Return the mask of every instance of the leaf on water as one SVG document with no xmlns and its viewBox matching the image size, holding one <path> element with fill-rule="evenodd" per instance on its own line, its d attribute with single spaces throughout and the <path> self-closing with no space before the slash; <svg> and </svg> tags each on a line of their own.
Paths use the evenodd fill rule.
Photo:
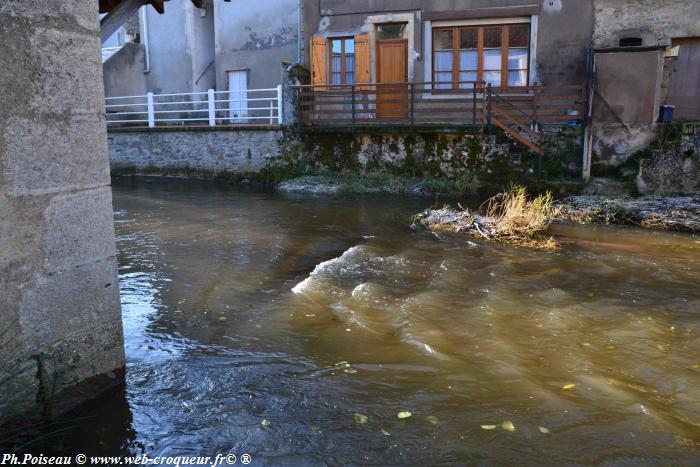
<svg viewBox="0 0 700 467">
<path fill-rule="evenodd" d="M 668 348 L 668 344 L 657 344 L 657 349 L 661 351 L 666 351 Z"/>
<path fill-rule="evenodd" d="M 438 424 L 439 420 L 436 416 L 430 415 L 426 417 L 426 420 L 430 423 L 436 425 L 434 424 Z"/>
<path fill-rule="evenodd" d="M 316 314 L 310 313 L 312 314 L 306 314 L 305 316 L 308 318 L 312 318 L 316 317 Z"/>
<path fill-rule="evenodd" d="M 540 432 L 544 434 L 551 434 L 551 432 L 548 428 L 541 426 L 540 425 L 539 430 Z"/>
<path fill-rule="evenodd" d="M 342 361 L 335 363 L 334 366 L 348 365 L 350 364 L 346 361 Z"/>
<path fill-rule="evenodd" d="M 485 425 L 481 425 L 481 428 L 485 430 L 493 430 L 497 428 L 497 425 L 483 424 Z"/>
<path fill-rule="evenodd" d="M 402 412 L 398 412 L 397 417 L 400 419 L 404 419 L 408 418 L 412 416 L 412 413 L 408 411 L 400 411 Z"/>
<path fill-rule="evenodd" d="M 383 429 L 381 429 L 381 433 L 385 436 L 391 436 L 391 434 L 385 430 Z"/>
<path fill-rule="evenodd" d="M 343 370 L 344 372 L 349 374 L 353 374 L 357 373 L 357 370 L 351 368 L 347 368 Z"/>
<path fill-rule="evenodd" d="M 505 430 L 510 432 L 514 432 L 515 430 L 515 425 L 510 421 L 506 421 L 502 423 L 501 427 Z"/>
<path fill-rule="evenodd" d="M 359 424 L 363 424 L 367 423 L 368 419 L 368 418 L 366 415 L 358 413 L 355 413 L 354 416 L 354 421 Z"/>
<path fill-rule="evenodd" d="M 265 419 L 263 419 L 260 423 L 263 427 L 267 427 L 270 426 L 271 422 L 269 420 Z"/>
<path fill-rule="evenodd" d="M 572 383 L 570 383 L 562 386 L 563 389 L 565 390 L 569 390 L 575 388 L 576 385 Z"/>
<path fill-rule="evenodd" d="M 227 320 L 227 318 L 223 316 L 221 316 L 220 315 L 219 320 L 223 321 Z"/>
</svg>

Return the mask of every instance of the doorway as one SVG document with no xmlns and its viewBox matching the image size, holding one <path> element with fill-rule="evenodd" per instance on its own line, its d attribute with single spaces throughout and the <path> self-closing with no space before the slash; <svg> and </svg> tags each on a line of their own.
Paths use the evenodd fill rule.
<svg viewBox="0 0 700 467">
<path fill-rule="evenodd" d="M 376 53 L 377 84 L 384 84 L 377 89 L 377 119 L 405 120 L 408 115 L 408 85 L 395 83 L 407 83 L 408 57 L 408 40 L 403 37 L 405 33 L 405 23 L 394 23 L 396 24 L 378 25 Z M 386 86 L 387 83 L 396 84 Z"/>
<path fill-rule="evenodd" d="M 229 103 L 229 117 L 230 123 L 246 123 L 248 117 L 247 88 L 247 70 L 234 70 L 228 72 L 228 79 Z"/>
<path fill-rule="evenodd" d="M 673 39 L 673 46 L 680 46 L 679 54 L 673 66 L 669 87 L 668 103 L 675 106 L 674 116 L 677 118 L 700 118 L 700 38 Z"/>
</svg>

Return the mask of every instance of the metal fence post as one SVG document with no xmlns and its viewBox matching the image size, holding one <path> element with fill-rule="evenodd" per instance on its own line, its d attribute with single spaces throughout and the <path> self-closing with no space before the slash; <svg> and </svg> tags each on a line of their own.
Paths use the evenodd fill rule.
<svg viewBox="0 0 700 467">
<path fill-rule="evenodd" d="M 476 127 L 476 111 L 477 91 L 476 82 L 472 83 L 473 88 L 472 99 L 473 99 L 472 106 L 472 133 L 475 133 Z"/>
<path fill-rule="evenodd" d="M 487 87 L 487 95 L 486 102 L 487 106 L 486 121 L 486 131 L 489 135 L 491 131 L 491 117 L 492 111 L 491 107 L 492 103 L 492 84 L 488 82 Z"/>
<path fill-rule="evenodd" d="M 279 125 L 283 125 L 283 89 L 282 85 L 278 85 L 277 88 L 277 121 Z"/>
<path fill-rule="evenodd" d="M 414 126 L 414 117 L 415 95 L 415 83 L 411 82 L 409 86 L 410 86 L 410 111 L 409 115 L 410 121 L 410 126 L 411 132 L 413 132 Z"/>
<path fill-rule="evenodd" d="M 356 89 L 355 84 L 351 85 L 351 112 L 352 130 L 354 134 L 356 119 L 356 109 L 355 105 L 356 95 Z"/>
<path fill-rule="evenodd" d="M 216 126 L 216 112 L 215 93 L 214 89 L 208 89 L 207 93 L 208 101 L 208 108 L 209 126 Z"/>
<path fill-rule="evenodd" d="M 154 96 L 152 92 L 147 92 L 147 107 L 148 123 L 148 127 L 153 128 L 155 125 L 155 121 L 154 100 Z"/>
</svg>

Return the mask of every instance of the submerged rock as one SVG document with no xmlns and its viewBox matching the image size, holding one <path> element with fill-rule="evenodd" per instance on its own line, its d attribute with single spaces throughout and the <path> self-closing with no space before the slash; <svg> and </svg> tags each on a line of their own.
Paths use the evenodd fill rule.
<svg viewBox="0 0 700 467">
<path fill-rule="evenodd" d="M 326 177 L 320 176 L 306 176 L 283 182 L 278 185 L 278 190 L 283 192 L 294 193 L 337 194 L 340 190 L 340 185 L 331 180 Z"/>
<path fill-rule="evenodd" d="M 588 196 L 584 195 L 568 198 L 560 202 L 561 209 L 558 215 L 558 219 L 572 222 L 627 225 L 636 225 L 654 229 L 693 232 L 700 232 L 700 195 L 695 195 L 668 197 L 650 196 L 637 198 L 627 197 L 610 198 L 603 196 Z"/>
</svg>

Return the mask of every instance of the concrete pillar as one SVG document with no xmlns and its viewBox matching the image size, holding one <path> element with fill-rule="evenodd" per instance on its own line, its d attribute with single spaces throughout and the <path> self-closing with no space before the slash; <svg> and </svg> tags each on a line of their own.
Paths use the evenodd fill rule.
<svg viewBox="0 0 700 467">
<path fill-rule="evenodd" d="M 122 381 L 124 357 L 105 124 L 97 0 L 48 1 L 4 0 L 0 4 L 0 150 L 0 423 L 38 404 L 43 411 L 64 410 Z"/>
</svg>

